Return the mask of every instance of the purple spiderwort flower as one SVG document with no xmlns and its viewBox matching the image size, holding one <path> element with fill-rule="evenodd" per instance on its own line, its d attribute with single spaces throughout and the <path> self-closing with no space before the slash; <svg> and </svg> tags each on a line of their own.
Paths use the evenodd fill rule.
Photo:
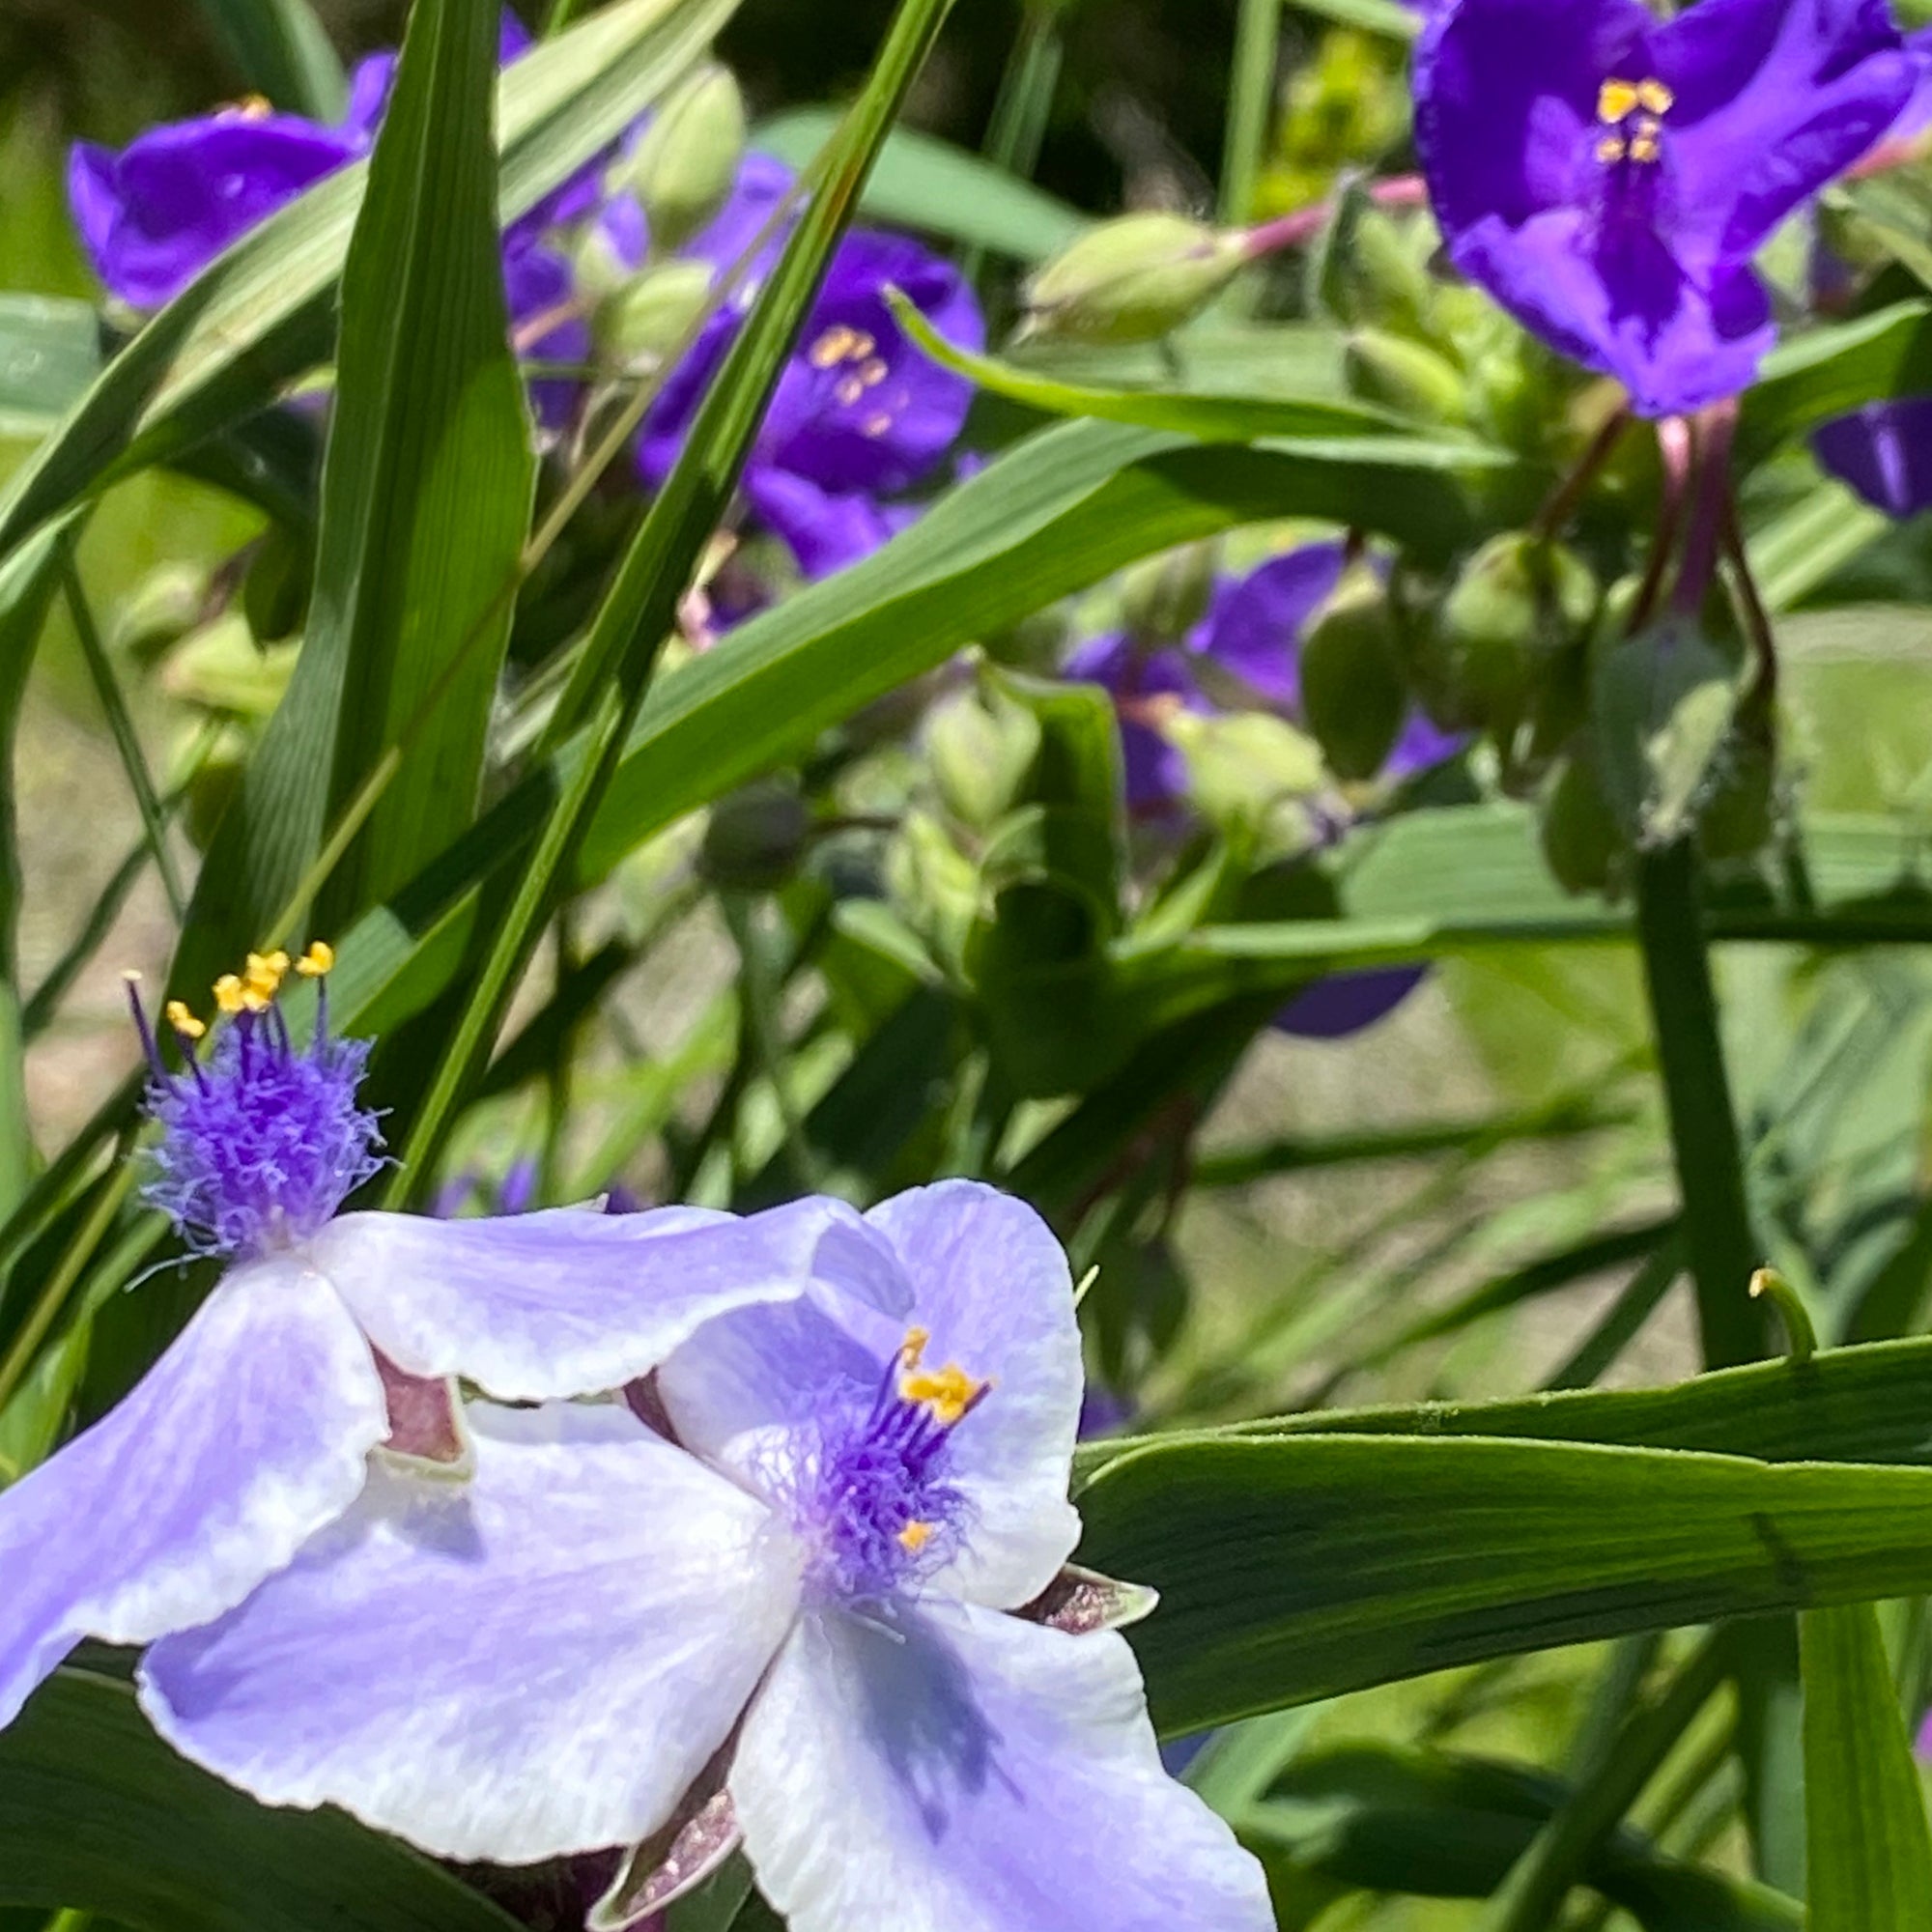
<svg viewBox="0 0 1932 1932">
<path fill-rule="evenodd" d="M 1684 413 L 1743 390 L 1776 336 L 1769 299 L 1749 262 L 1779 222 L 1870 149 L 1907 105 L 1918 71 L 1882 0 L 1705 0 L 1661 22 L 1637 0 L 1451 0 L 1428 15 L 1415 54 L 1416 139 L 1436 215 L 1457 267 L 1561 353 L 1622 381 L 1641 415 Z"/>
<path fill-rule="evenodd" d="M 380 1475 L 352 1513 L 229 1617 L 154 1647 L 142 1670 L 144 1707 L 177 1748 L 271 1804 L 333 1804 L 441 1855 L 516 1863 L 648 1838 L 724 1754 L 724 1791 L 762 1891 L 796 1932 L 981 1932 L 1050 1924 L 1066 1932 L 1264 1932 L 1273 1923 L 1260 1868 L 1203 1803 L 1163 1774 L 1131 1651 L 1114 1630 L 1068 1631 L 1014 1615 L 1054 1585 L 1080 1528 L 1066 1493 L 1083 1380 L 1070 1278 L 1060 1245 L 1030 1208 L 980 1184 L 955 1180 L 899 1195 L 864 1217 L 892 1255 L 895 1295 L 856 1281 L 842 1294 L 721 1317 L 669 1356 L 652 1384 L 663 1434 L 621 1406 L 473 1406 L 477 1473 L 461 1493 Z"/>
<path fill-rule="evenodd" d="M 910 519 L 908 510 L 890 500 L 933 474 L 961 434 L 972 398 L 972 383 L 929 360 L 901 331 L 885 300 L 885 289 L 896 286 L 948 339 L 976 351 L 984 345 L 984 320 L 972 289 L 955 269 L 910 239 L 859 229 L 840 242 L 807 322 L 801 346 L 785 366 L 744 472 L 743 494 L 757 521 L 781 537 L 810 579 L 828 575 L 875 551 Z M 667 477 L 696 411 L 743 322 L 750 293 L 769 264 L 762 259 L 736 298 L 715 314 L 646 416 L 636 451 L 639 472 L 653 489 Z M 748 156 L 730 200 L 685 252 L 722 270 L 752 243 L 791 184 L 790 170 L 756 155 Z"/>
<path fill-rule="evenodd" d="M 1932 507 L 1932 397 L 1909 397 L 1875 403 L 1819 427 L 1810 440 L 1819 466 L 1856 491 L 1866 502 L 1901 521 Z"/>
<path fill-rule="evenodd" d="M 216 999 L 228 1017 L 204 1062 L 187 1050 L 203 1026 L 178 1002 L 167 1012 L 187 1065 L 168 1072 L 143 1019 L 155 1071 L 149 1105 L 161 1133 L 150 1159 L 145 1195 L 173 1218 L 192 1250 L 232 1264 L 188 1324 L 122 1405 L 0 1495 L 0 1725 L 83 1635 L 137 1645 L 229 1610 L 356 1499 L 377 1450 L 459 1476 L 468 1464 L 453 1378 L 461 1375 L 504 1400 L 536 1401 L 618 1387 L 648 1371 L 714 1314 L 804 1293 L 824 1265 L 850 1277 L 874 1242 L 850 1210 L 813 1203 L 745 1220 L 679 1208 L 619 1218 L 568 1209 L 458 1223 L 386 1212 L 336 1211 L 376 1164 L 377 1122 L 356 1100 L 366 1046 L 330 1037 L 320 1001 L 311 1043 L 298 1046 L 276 1001 L 288 958 L 278 952 L 219 982 Z M 316 947 L 296 969 L 320 980 L 331 955 Z M 835 1256 L 840 1244 L 861 1249 L 860 1263 Z"/>
</svg>

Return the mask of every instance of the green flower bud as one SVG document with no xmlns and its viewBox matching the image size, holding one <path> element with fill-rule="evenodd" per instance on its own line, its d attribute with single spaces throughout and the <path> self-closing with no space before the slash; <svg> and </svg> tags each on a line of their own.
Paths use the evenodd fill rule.
<svg viewBox="0 0 1932 1932">
<path fill-rule="evenodd" d="M 1325 782 L 1321 750 L 1311 738 L 1284 720 L 1266 712 L 1251 711 L 1210 716 L 1178 709 L 1168 723 L 1168 732 L 1187 760 L 1191 798 L 1204 816 L 1216 823 L 1305 833 L 1308 827 L 1293 808 L 1321 793 Z"/>
<path fill-rule="evenodd" d="M 1370 780 L 1380 770 L 1395 743 L 1408 705 L 1399 634 L 1384 584 L 1367 564 L 1353 564 L 1310 623 L 1298 654 L 1302 714 L 1336 776 L 1345 781 Z"/>
<path fill-rule="evenodd" d="M 1625 847 L 1617 820 L 1587 751 L 1580 746 L 1563 762 L 1545 801 L 1541 829 L 1542 847 L 1551 873 L 1568 892 L 1577 895 L 1607 890 L 1619 874 Z"/>
<path fill-rule="evenodd" d="M 1122 617 L 1125 628 L 1140 644 L 1151 646 L 1175 642 L 1185 637 L 1205 616 L 1214 585 L 1215 546 L 1203 543 L 1187 545 L 1147 559 L 1128 570 L 1122 579 Z"/>
<path fill-rule="evenodd" d="M 1739 729 L 1715 760 L 1710 791 L 1703 803 L 1697 829 L 1698 843 L 1707 861 L 1718 863 L 1751 860 L 1770 842 L 1775 830 L 1776 763 L 1775 744 L 1768 729 Z"/>
<path fill-rule="evenodd" d="M 1038 721 L 1024 707 L 967 691 L 945 699 L 930 712 L 924 729 L 925 750 L 937 790 L 948 810 L 962 823 L 978 831 L 986 832 L 1014 806 L 1039 749 L 1041 734 Z"/>
<path fill-rule="evenodd" d="M 721 66 L 707 65 L 696 70 L 663 103 L 614 185 L 632 191 L 646 213 L 653 247 L 660 252 L 673 251 L 697 231 L 723 204 L 730 190 L 746 145 L 746 120 L 743 99 L 733 75 Z"/>
<path fill-rule="evenodd" d="M 715 884 L 743 891 L 771 891 L 784 884 L 793 874 L 804 852 L 810 829 L 810 815 L 796 791 L 775 781 L 749 785 L 718 802 L 711 809 L 699 856 L 700 868 Z"/>
<path fill-rule="evenodd" d="M 301 645 L 295 641 L 262 646 L 242 612 L 231 611 L 185 639 L 169 654 L 160 672 L 160 686 L 168 696 L 203 711 L 242 720 L 265 720 L 273 712 L 287 689 Z"/>
<path fill-rule="evenodd" d="M 1362 211 L 1351 231 L 1349 267 L 1352 297 L 1359 319 L 1416 339 L 1425 333 L 1437 287 L 1426 265 L 1437 238 L 1434 223 L 1420 215 L 1401 224 L 1381 209 L 1372 207 Z"/>
<path fill-rule="evenodd" d="M 1146 211 L 1094 226 L 1037 270 L 1025 285 L 1025 334 L 1109 345 L 1149 342 L 1166 335 L 1197 314 L 1245 265 L 1244 238 L 1171 213 Z"/>
<path fill-rule="evenodd" d="M 1411 418 L 1432 423 L 1460 423 L 1466 418 L 1469 395 L 1467 380 L 1448 359 L 1422 343 L 1374 328 L 1360 328 L 1349 337 L 1344 357 L 1345 378 L 1351 392 L 1361 399 Z"/>
<path fill-rule="evenodd" d="M 656 368 L 676 352 L 701 315 L 711 293 L 711 273 L 708 265 L 696 261 L 667 261 L 650 268 L 604 301 L 597 311 L 595 327 L 600 353 L 610 364 L 625 370 L 647 372 Z"/>
<path fill-rule="evenodd" d="M 113 649 L 149 665 L 199 626 L 208 612 L 211 591 L 209 573 L 199 565 L 168 562 L 152 571 L 118 608 L 112 635 Z"/>
<path fill-rule="evenodd" d="M 1450 728 L 1485 729 L 1506 750 L 1531 710 L 1554 663 L 1565 650 L 1579 642 L 1598 604 L 1598 587 L 1590 568 L 1567 548 L 1528 532 L 1507 532 L 1491 539 L 1466 562 L 1441 608 L 1429 656 L 1430 686 L 1437 714 Z"/>
</svg>

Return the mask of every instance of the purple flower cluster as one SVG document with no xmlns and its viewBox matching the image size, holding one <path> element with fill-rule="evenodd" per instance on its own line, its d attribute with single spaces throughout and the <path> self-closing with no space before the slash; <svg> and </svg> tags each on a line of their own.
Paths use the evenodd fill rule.
<svg viewBox="0 0 1932 1932">
<path fill-rule="evenodd" d="M 1744 389 L 1776 336 L 1770 302 L 1751 259 L 1782 220 L 1861 157 L 1900 120 L 1919 84 L 1920 67 L 1880 0 L 1704 0 L 1661 21 L 1637 0 L 1449 0 L 1430 12 L 1415 54 L 1416 137 L 1437 218 L 1456 265 L 1553 347 L 1623 383 L 1641 415 L 1689 412 Z"/>
</svg>

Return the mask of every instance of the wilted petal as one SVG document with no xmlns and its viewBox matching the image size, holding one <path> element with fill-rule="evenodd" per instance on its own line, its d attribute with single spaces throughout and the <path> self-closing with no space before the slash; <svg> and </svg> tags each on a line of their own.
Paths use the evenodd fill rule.
<svg viewBox="0 0 1932 1932">
<path fill-rule="evenodd" d="M 343 1215 L 314 1239 L 310 1250 L 383 1352 L 412 1376 L 461 1376 L 504 1400 L 531 1401 L 614 1389 L 651 1370 L 705 1321 L 735 1308 L 788 1299 L 808 1291 L 819 1269 L 821 1247 L 836 1257 L 869 1248 L 860 1217 L 841 1203 L 812 1200 L 745 1218 L 680 1207 L 614 1217 L 575 1208 L 459 1221 L 375 1212 Z"/>
<path fill-rule="evenodd" d="M 142 1700 L 159 1732 L 186 1755 L 269 1803 L 309 1807 L 330 1802 L 440 1856 L 515 1863 L 637 1841 L 660 1828 L 726 1736 L 782 1637 L 795 1604 L 796 1550 L 757 1503 L 611 1405 L 516 1410 L 471 1406 L 476 1474 L 461 1487 L 377 1471 L 355 1509 L 230 1617 L 153 1647 L 142 1668 Z"/>
<path fill-rule="evenodd" d="M 1049 1584 L 1077 1541 L 1080 1523 L 1067 1496 L 1084 1380 L 1070 1273 L 1061 1242 L 1032 1207 L 980 1182 L 951 1180 L 902 1193 L 868 1211 L 867 1221 L 889 1236 L 912 1283 L 914 1318 L 929 1333 L 925 1360 L 934 1365 L 957 1362 L 973 1378 L 990 1382 L 990 1392 L 953 1432 L 946 1474 L 966 1495 L 973 1525 L 958 1558 L 935 1584 L 1002 1609 L 1028 1602 Z"/>
<path fill-rule="evenodd" d="M 1071 1635 L 974 1607 L 927 1603 L 900 1613 L 895 1628 L 837 1611 L 803 1618 L 749 1714 L 728 1783 L 760 1889 L 795 1932 L 1271 1932 L 1274 1921 L 1260 1867 L 1217 1816 L 1162 1770 L 1132 1655 L 1118 1634 Z"/>
<path fill-rule="evenodd" d="M 366 1344 L 327 1280 L 292 1260 L 251 1263 L 228 1274 L 136 1388 L 103 1419 L 0 1495 L 0 1723 L 10 1722 L 30 1691 L 83 1635 L 129 1645 L 206 1622 L 232 1607 L 353 1503 L 366 1479 L 366 1455 L 388 1430 L 383 1388 Z"/>
</svg>

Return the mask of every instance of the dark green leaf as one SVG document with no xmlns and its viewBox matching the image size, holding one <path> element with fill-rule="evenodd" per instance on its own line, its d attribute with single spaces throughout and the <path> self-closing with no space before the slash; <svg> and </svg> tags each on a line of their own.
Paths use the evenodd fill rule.
<svg viewBox="0 0 1932 1932">
<path fill-rule="evenodd" d="M 147 1932 L 513 1932 L 514 1921 L 426 1860 L 358 1827 L 339 1812 L 268 1809 L 173 1754 L 148 1728 L 128 1687 L 78 1670 L 63 1669 L 45 1684 L 0 1740 L 0 1901 L 93 1911 Z"/>
<path fill-rule="evenodd" d="M 342 66 L 308 0 L 201 0 L 202 9 L 247 84 L 276 105 L 329 124 L 341 119 L 348 95 Z"/>
<path fill-rule="evenodd" d="M 1932 1927 L 1932 1834 L 1928 1834 L 1923 1793 L 1904 1724 L 1875 1608 L 1865 1603 L 1809 1611 L 1800 1620 L 1804 1695 L 1804 1779 L 1810 1932 L 1925 1932 Z"/>
</svg>

